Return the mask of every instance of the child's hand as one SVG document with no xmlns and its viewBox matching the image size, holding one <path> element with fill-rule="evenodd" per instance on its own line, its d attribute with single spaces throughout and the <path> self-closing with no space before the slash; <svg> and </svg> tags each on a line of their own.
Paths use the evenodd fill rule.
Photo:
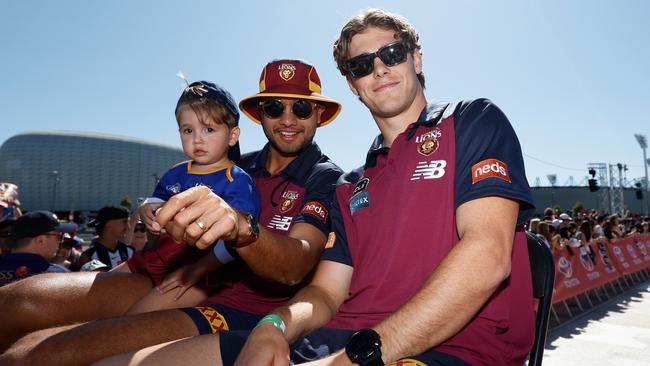
<svg viewBox="0 0 650 366">
<path fill-rule="evenodd" d="M 158 291 L 163 294 L 176 288 L 178 289 L 174 297 L 174 301 L 180 299 L 186 291 L 203 278 L 205 277 L 204 271 L 200 268 L 191 264 L 180 268 L 168 275 L 157 288 Z"/>
<path fill-rule="evenodd" d="M 149 231 L 153 233 L 159 233 L 159 230 L 153 230 L 152 224 L 155 218 L 155 211 L 164 204 L 162 203 L 147 203 L 149 204 L 144 204 L 140 206 L 138 210 L 139 210 L 140 218 L 144 223 Z"/>
</svg>

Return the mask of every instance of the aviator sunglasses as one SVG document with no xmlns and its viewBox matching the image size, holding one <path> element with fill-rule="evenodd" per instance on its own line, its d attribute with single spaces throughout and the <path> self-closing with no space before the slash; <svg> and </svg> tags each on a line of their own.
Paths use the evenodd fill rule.
<svg viewBox="0 0 650 366">
<path fill-rule="evenodd" d="M 274 119 L 279 118 L 285 110 L 285 107 L 281 100 L 275 99 L 267 99 L 259 103 L 260 108 L 267 117 Z M 299 119 L 305 119 L 309 118 L 312 114 L 314 109 L 312 105 L 309 101 L 298 99 L 293 102 L 291 106 L 291 110 L 294 115 Z"/>
<path fill-rule="evenodd" d="M 384 46 L 380 48 L 374 53 L 365 53 L 352 58 L 344 62 L 345 69 L 348 71 L 353 78 L 360 78 L 368 75 L 374 71 L 374 58 L 377 57 L 387 66 L 394 66 L 404 62 L 407 58 L 408 52 L 408 48 L 401 40 Z"/>
</svg>

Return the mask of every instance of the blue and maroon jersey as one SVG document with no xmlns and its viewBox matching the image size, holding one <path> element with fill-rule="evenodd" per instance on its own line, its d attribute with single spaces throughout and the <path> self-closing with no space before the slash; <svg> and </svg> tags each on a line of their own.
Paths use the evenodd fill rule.
<svg viewBox="0 0 650 366">
<path fill-rule="evenodd" d="M 251 213 L 256 217 L 259 215 L 259 195 L 255 186 L 252 181 L 251 177 L 234 163 L 227 167 L 210 171 L 196 171 L 192 170 L 192 161 L 186 161 L 177 164 L 165 173 L 159 181 L 152 196 L 166 201 L 174 195 L 196 186 L 203 185 L 209 187 L 213 192 L 221 197 L 230 205 L 240 211 Z"/>
<path fill-rule="evenodd" d="M 341 169 L 322 153 L 316 144 L 312 143 L 280 173 L 272 175 L 265 168 L 269 151 L 268 143 L 262 150 L 243 155 L 239 165 L 251 175 L 260 192 L 261 202 L 261 210 L 259 224 L 280 235 L 287 236 L 292 226 L 298 223 L 305 223 L 316 226 L 326 237 L 331 230 L 330 210 L 336 183 L 342 173 Z M 253 273 L 242 260 L 231 264 L 234 268 L 228 271 L 232 276 L 227 285 L 203 303 L 224 305 L 254 314 L 266 314 L 285 303 L 297 290 L 299 286 L 287 286 L 262 279 Z"/>
<path fill-rule="evenodd" d="M 510 278 L 503 282 L 484 309 L 460 333 L 435 349 L 457 356 L 472 364 L 502 365 L 521 364 L 532 345 L 534 326 L 531 279 L 525 234 L 519 226 L 533 213 L 532 195 L 526 179 L 521 149 L 516 134 L 502 111 L 488 100 L 481 99 L 453 105 L 447 104 L 428 105 L 417 120 L 397 137 L 390 148 L 383 147 L 381 135 L 376 139 L 367 156 L 365 166 L 342 176 L 337 186 L 335 202 L 331 211 L 333 230 L 321 259 L 342 263 L 354 267 L 349 296 L 327 326 L 342 329 L 358 329 L 371 327 L 390 315 L 413 296 L 459 240 L 455 218 L 456 209 L 465 202 L 488 196 L 500 196 L 521 202 L 512 257 L 512 270 Z"/>
</svg>

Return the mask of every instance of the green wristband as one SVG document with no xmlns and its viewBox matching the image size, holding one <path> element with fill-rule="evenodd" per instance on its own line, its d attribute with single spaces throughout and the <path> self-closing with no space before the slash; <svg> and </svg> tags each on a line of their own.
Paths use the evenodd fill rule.
<svg viewBox="0 0 650 366">
<path fill-rule="evenodd" d="M 286 327 L 284 322 L 278 315 L 274 314 L 269 314 L 262 318 L 256 325 L 256 327 L 266 323 L 270 323 L 274 325 L 283 334 L 285 333 Z"/>
</svg>

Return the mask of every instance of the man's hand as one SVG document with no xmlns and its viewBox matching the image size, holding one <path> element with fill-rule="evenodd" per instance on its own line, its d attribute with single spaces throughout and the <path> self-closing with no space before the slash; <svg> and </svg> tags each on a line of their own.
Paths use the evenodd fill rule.
<svg viewBox="0 0 650 366">
<path fill-rule="evenodd" d="M 197 186 L 175 195 L 168 200 L 156 213 L 152 228 L 159 231 L 164 227 L 168 233 L 178 241 L 185 241 L 190 244 L 196 245 L 199 249 L 204 249 L 219 239 L 227 241 L 237 240 L 239 228 L 239 214 L 221 198 L 215 194 L 207 186 Z"/>
<path fill-rule="evenodd" d="M 267 323 L 254 328 L 247 340 L 235 363 L 236 366 L 283 365 L 281 366 L 289 365 L 289 346 L 282 333 L 273 324 Z"/>
</svg>

